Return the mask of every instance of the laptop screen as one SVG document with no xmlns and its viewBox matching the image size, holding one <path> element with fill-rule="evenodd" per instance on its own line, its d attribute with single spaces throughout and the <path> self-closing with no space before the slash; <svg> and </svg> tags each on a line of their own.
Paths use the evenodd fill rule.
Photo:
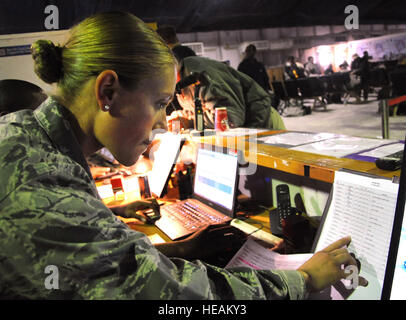
<svg viewBox="0 0 406 320">
<path fill-rule="evenodd" d="M 405 212 L 406 186 L 406 161 L 404 160 L 402 164 L 399 188 L 391 239 L 385 276 L 382 295 L 382 299 L 401 300 L 406 300 L 406 295 L 405 287 L 406 279 L 406 219 L 404 218 Z M 405 159 L 406 153 L 406 146 L 402 157 Z"/>
<path fill-rule="evenodd" d="M 152 170 L 148 173 L 148 177 L 150 189 L 152 193 L 158 197 L 161 197 L 164 189 L 172 171 L 173 167 L 176 163 L 180 150 L 182 144 L 182 140 L 180 135 L 175 135 L 169 132 L 162 134 L 157 134 L 153 140 L 161 140 L 158 149 L 154 153 L 154 160 Z"/>
<path fill-rule="evenodd" d="M 227 209 L 229 211 L 233 210 L 234 205 L 238 160 L 237 155 L 232 155 L 205 149 L 198 149 L 195 178 L 194 181 L 194 194 Z"/>
</svg>

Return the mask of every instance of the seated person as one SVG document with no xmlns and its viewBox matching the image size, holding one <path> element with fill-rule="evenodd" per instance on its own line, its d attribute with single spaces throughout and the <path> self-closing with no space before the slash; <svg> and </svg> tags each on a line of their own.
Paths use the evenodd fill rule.
<svg viewBox="0 0 406 320">
<path fill-rule="evenodd" d="M 330 75 L 334 74 L 334 72 L 332 64 L 327 65 L 329 66 L 324 70 L 324 75 Z"/>
<path fill-rule="evenodd" d="M 305 78 L 305 73 L 303 65 L 299 62 L 296 62 L 295 57 L 291 56 L 289 56 L 285 65 L 284 74 L 284 76 L 286 80 L 293 80 L 301 78 Z"/>
<path fill-rule="evenodd" d="M 27 109 L 33 110 L 39 106 L 42 102 L 46 100 L 47 96 L 41 88 L 32 83 L 23 80 L 11 79 L 6 79 L 4 80 L 0 80 L 0 116 L 3 115 L 20 110 Z"/>
<path fill-rule="evenodd" d="M 153 246 L 145 234 L 131 229 L 113 214 L 99 198 L 85 158 L 105 146 L 123 166 L 133 165 L 149 144 L 150 132 L 171 99 L 175 88 L 175 58 L 159 36 L 140 19 L 126 12 L 103 12 L 88 18 L 71 29 L 66 45 L 58 46 L 47 40 L 38 40 L 31 46 L 36 72 L 43 81 L 57 84 L 58 94 L 47 99 L 38 109 L 11 113 L 3 117 L 0 123 L 0 176 L 4 178 L 0 187 L 0 298 L 5 299 L 184 299 L 303 299 L 309 291 L 319 291 L 346 277 L 341 266 L 358 265 L 346 248 L 350 241 L 349 237 L 339 240 L 316 254 L 296 270 L 257 270 L 249 268 L 219 268 L 199 260 L 191 261 L 181 258 L 188 251 L 196 254 L 205 244 L 202 230 L 186 241 Z M 58 271 L 58 278 L 48 272 L 50 266 Z"/>
<path fill-rule="evenodd" d="M 266 128 L 278 130 L 284 130 L 285 128 L 283 121 L 278 113 L 271 105 L 271 96 L 259 85 L 251 78 L 245 74 L 236 70 L 224 63 L 203 57 L 196 56 L 183 59 L 179 71 L 181 80 L 193 73 L 200 73 L 205 72 L 208 84 L 201 87 L 199 95 L 203 105 L 205 128 L 214 129 L 214 123 L 215 107 L 226 107 L 230 127 L 262 128 Z M 171 120 L 180 116 L 190 120 L 183 124 L 191 128 L 193 127 L 194 108 L 194 90 L 192 85 L 183 89 L 181 94 L 177 94 L 178 101 L 183 108 L 181 112 L 177 111 L 172 115 Z"/>
<path fill-rule="evenodd" d="M 307 76 L 316 76 L 321 75 L 321 69 L 319 65 L 320 64 L 314 63 L 314 59 L 311 55 L 309 58 L 308 56 L 308 60 L 304 67 L 305 67 L 305 72 Z"/>
<path fill-rule="evenodd" d="M 339 72 L 347 72 L 349 71 L 348 67 L 349 69 L 349 63 L 348 65 L 347 61 L 344 61 L 343 63 L 339 65 Z"/>
</svg>

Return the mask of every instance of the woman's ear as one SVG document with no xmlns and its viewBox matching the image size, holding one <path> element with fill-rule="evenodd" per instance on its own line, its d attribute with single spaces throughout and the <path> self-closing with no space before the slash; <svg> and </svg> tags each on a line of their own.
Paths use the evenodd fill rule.
<svg viewBox="0 0 406 320">
<path fill-rule="evenodd" d="M 119 86 L 118 76 L 115 71 L 111 70 L 105 70 L 99 74 L 96 79 L 95 84 L 95 94 L 98 105 L 101 111 L 110 112 L 114 105 L 114 98 Z"/>
</svg>

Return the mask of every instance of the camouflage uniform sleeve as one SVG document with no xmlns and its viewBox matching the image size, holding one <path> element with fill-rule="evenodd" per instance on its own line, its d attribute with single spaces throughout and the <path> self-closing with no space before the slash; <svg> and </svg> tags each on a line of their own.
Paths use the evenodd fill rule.
<svg viewBox="0 0 406 320">
<path fill-rule="evenodd" d="M 175 258 L 169 259 L 158 251 L 144 234 L 132 230 L 114 216 L 104 204 L 93 196 L 87 183 L 81 178 L 53 172 L 32 179 L 21 185 L 12 192 L 1 202 L 0 239 L 0 277 L 2 285 L 0 296 L 11 298 L 82 299 L 299 299 L 304 297 L 304 280 L 297 271 L 257 271 L 246 268 L 222 269 L 204 263 L 198 260 L 191 262 Z M 51 288 L 46 285 L 51 274 L 45 273 L 47 266 L 55 266 L 58 272 Z"/>
</svg>

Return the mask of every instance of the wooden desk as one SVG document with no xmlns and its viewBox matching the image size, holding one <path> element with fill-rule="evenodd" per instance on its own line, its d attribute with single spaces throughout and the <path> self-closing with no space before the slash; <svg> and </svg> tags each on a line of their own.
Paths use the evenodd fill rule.
<svg viewBox="0 0 406 320">
<path fill-rule="evenodd" d="M 334 172 L 343 168 L 365 173 L 388 177 L 392 178 L 395 175 L 400 177 L 400 170 L 396 171 L 389 171 L 378 169 L 374 162 L 363 161 L 346 158 L 339 158 L 298 151 L 280 147 L 247 141 L 249 136 L 228 137 L 222 136 L 207 136 L 209 137 L 194 138 L 195 141 L 204 145 L 224 148 L 228 147 L 237 149 L 243 152 L 245 157 L 246 161 L 269 168 L 278 170 L 296 175 L 303 176 L 330 183 L 334 182 Z M 279 133 L 288 131 L 268 131 L 257 134 L 262 136 Z"/>
<path fill-rule="evenodd" d="M 163 233 L 160 229 L 153 225 L 145 224 L 134 218 L 127 218 L 119 217 L 122 221 L 126 223 L 131 229 L 144 233 L 148 236 L 152 236 L 156 234 L 160 237 L 166 242 L 172 242 L 172 240 Z M 244 221 L 256 227 L 260 230 L 262 230 L 270 234 L 272 234 L 270 230 L 269 215 L 268 211 L 264 210 L 262 213 L 256 214 L 251 216 Z"/>
<path fill-rule="evenodd" d="M 260 209 L 259 213 L 257 208 L 256 213 L 248 211 L 250 209 L 235 213 L 237 217 L 250 216 L 244 221 L 263 231 L 271 234 L 269 219 L 269 214 L 267 210 Z M 137 219 L 135 218 L 125 218 L 119 216 L 118 218 L 128 225 L 132 229 L 143 233 L 150 237 L 153 236 L 159 236 L 165 242 L 172 242 L 172 240 L 158 228 L 153 225 L 145 224 Z M 119 194 L 116 198 L 112 197 L 104 198 L 103 201 L 108 207 L 123 206 L 141 199 L 138 190 L 133 192 L 127 192 L 124 198 L 124 194 Z M 168 194 L 163 198 L 158 200 L 159 204 L 168 203 L 173 203 L 178 196 L 177 188 L 172 187 L 168 189 Z"/>
<path fill-rule="evenodd" d="M 246 161 L 269 168 L 300 176 L 303 176 L 333 184 L 335 171 L 343 168 L 376 175 L 388 177 L 392 177 L 395 175 L 400 175 L 400 170 L 396 171 L 386 171 L 377 168 L 374 162 L 363 161 L 346 158 L 339 158 L 292 150 L 291 149 L 257 143 L 248 141 L 249 136 L 238 136 L 234 137 L 218 136 L 210 136 L 199 138 L 194 137 L 193 142 L 207 146 L 223 148 L 229 147 L 242 151 Z M 167 236 L 154 226 L 141 224 L 135 219 L 122 219 L 133 229 L 149 235 L 157 234 L 166 241 L 171 241 Z M 262 224 L 262 230 L 266 231 L 270 233 L 268 213 L 264 213 L 252 216 L 247 222 L 255 225 Z M 121 205 L 137 200 L 136 196 L 128 194 L 126 199 L 119 201 L 115 201 L 114 198 L 104 199 L 106 206 Z M 258 134 L 258 136 L 264 136 L 279 133 L 286 131 L 266 131 Z M 172 195 L 172 199 L 177 197 Z"/>
</svg>

